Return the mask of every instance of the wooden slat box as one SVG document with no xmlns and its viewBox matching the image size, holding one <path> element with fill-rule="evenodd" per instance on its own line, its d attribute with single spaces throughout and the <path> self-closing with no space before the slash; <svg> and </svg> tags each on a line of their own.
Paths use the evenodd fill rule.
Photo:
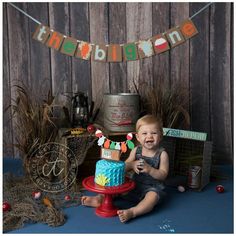
<svg viewBox="0 0 236 236">
<path fill-rule="evenodd" d="M 162 143 L 163 147 L 165 148 L 169 155 L 170 163 L 170 170 L 169 177 L 173 178 L 176 176 L 184 176 L 188 177 L 189 173 L 189 168 L 192 166 L 201 166 L 200 187 L 193 190 L 201 190 L 208 184 L 210 180 L 212 149 L 212 141 L 206 141 L 206 134 L 204 133 L 180 130 L 173 130 L 178 132 L 166 133 L 170 130 L 172 131 L 173 129 L 164 129 L 164 135 Z"/>
</svg>

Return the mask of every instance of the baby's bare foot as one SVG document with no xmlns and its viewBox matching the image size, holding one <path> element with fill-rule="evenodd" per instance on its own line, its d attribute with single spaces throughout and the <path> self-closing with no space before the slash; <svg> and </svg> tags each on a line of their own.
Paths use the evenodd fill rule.
<svg viewBox="0 0 236 236">
<path fill-rule="evenodd" d="M 81 199 L 81 204 L 86 206 L 95 207 L 99 207 L 101 205 L 102 201 L 102 197 L 100 196 L 82 196 Z"/>
<path fill-rule="evenodd" d="M 134 217 L 134 214 L 132 209 L 129 209 L 125 210 L 118 210 L 117 213 L 121 222 L 124 223 L 128 221 L 129 220 Z"/>
</svg>

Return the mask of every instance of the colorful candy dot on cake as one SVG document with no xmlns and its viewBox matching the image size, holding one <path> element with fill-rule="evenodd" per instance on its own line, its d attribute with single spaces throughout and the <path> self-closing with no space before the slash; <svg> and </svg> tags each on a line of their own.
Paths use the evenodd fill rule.
<svg viewBox="0 0 236 236">
<path fill-rule="evenodd" d="M 129 140 L 132 140 L 133 136 L 133 134 L 132 133 L 128 133 L 126 137 L 128 141 Z"/>
<path fill-rule="evenodd" d="M 95 135 L 96 137 L 100 138 L 103 134 L 101 130 L 96 130 Z"/>
</svg>

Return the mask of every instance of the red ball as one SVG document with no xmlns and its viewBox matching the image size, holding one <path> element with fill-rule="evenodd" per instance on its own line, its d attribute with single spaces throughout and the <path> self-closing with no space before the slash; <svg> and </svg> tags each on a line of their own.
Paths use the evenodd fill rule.
<svg viewBox="0 0 236 236">
<path fill-rule="evenodd" d="M 217 185 L 216 187 L 216 191 L 219 193 L 223 193 L 224 191 L 224 187 L 221 185 Z"/>
<path fill-rule="evenodd" d="M 41 192 L 39 191 L 36 191 L 32 192 L 32 194 L 33 198 L 38 199 L 41 197 Z"/>
<path fill-rule="evenodd" d="M 3 202 L 3 210 L 4 212 L 10 210 L 11 207 L 9 203 L 7 202 Z"/>
<path fill-rule="evenodd" d="M 70 201 L 71 199 L 72 198 L 68 195 L 66 195 L 64 199 L 67 201 Z"/>
<path fill-rule="evenodd" d="M 90 133 L 94 133 L 96 129 L 94 125 L 92 124 L 91 124 L 87 126 L 87 131 Z"/>
<path fill-rule="evenodd" d="M 128 133 L 126 137 L 128 141 L 129 140 L 132 140 L 133 136 L 133 134 L 132 133 Z"/>
<path fill-rule="evenodd" d="M 103 136 L 103 134 L 101 130 L 96 130 L 95 135 L 96 137 L 101 138 L 99 137 Z"/>
</svg>

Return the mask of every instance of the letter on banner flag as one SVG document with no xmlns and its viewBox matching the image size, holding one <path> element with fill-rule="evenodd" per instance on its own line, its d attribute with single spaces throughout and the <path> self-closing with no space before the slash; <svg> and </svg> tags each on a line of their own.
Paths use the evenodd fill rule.
<svg viewBox="0 0 236 236">
<path fill-rule="evenodd" d="M 34 39 L 42 43 L 46 43 L 45 42 L 47 39 L 50 33 L 50 31 L 49 27 L 45 26 L 40 24 L 37 28 L 33 35 L 33 39 Z"/>
<path fill-rule="evenodd" d="M 69 37 L 68 37 L 64 39 L 62 46 L 60 50 L 61 53 L 62 51 L 62 53 L 70 56 L 74 56 L 77 46 L 77 40 L 73 38 Z"/>
<path fill-rule="evenodd" d="M 143 39 L 143 41 L 139 41 L 138 44 L 138 49 L 139 57 L 142 58 L 149 57 L 153 55 L 154 54 L 153 49 L 152 43 L 150 38 L 149 40 L 144 41 Z"/>
<path fill-rule="evenodd" d="M 137 48 L 135 43 L 129 43 L 127 44 L 126 44 L 123 46 L 124 60 L 128 61 L 132 60 L 136 60 L 138 59 L 138 55 Z"/>
<path fill-rule="evenodd" d="M 156 54 L 159 54 L 166 51 L 170 49 L 168 42 L 165 36 L 163 35 L 165 34 L 161 34 L 154 36 L 152 39 L 153 46 Z"/>
<path fill-rule="evenodd" d="M 102 62 L 106 62 L 107 47 L 104 45 L 97 45 L 93 46 L 92 58 L 93 60 Z"/>
<path fill-rule="evenodd" d="M 172 48 L 173 47 L 174 47 L 183 43 L 185 40 L 181 32 L 178 28 L 173 28 L 169 30 L 165 33 L 165 35 L 167 38 Z"/>
<path fill-rule="evenodd" d="M 92 45 L 90 43 L 82 41 L 80 41 L 78 45 L 77 50 L 75 56 L 82 59 L 87 60 L 89 60 L 92 52 Z"/>
<path fill-rule="evenodd" d="M 107 61 L 110 62 L 121 62 L 122 60 L 122 47 L 118 44 L 112 44 L 108 46 L 108 52 Z"/>
<path fill-rule="evenodd" d="M 181 31 L 185 38 L 186 39 L 188 39 L 196 35 L 197 33 L 198 35 L 198 31 L 193 22 L 189 19 L 187 20 L 185 20 L 180 26 Z"/>
<path fill-rule="evenodd" d="M 55 31 L 54 32 L 50 32 L 50 36 L 46 43 L 47 46 L 53 48 L 57 50 L 59 50 L 64 38 L 65 37 L 61 34 Z"/>
</svg>

